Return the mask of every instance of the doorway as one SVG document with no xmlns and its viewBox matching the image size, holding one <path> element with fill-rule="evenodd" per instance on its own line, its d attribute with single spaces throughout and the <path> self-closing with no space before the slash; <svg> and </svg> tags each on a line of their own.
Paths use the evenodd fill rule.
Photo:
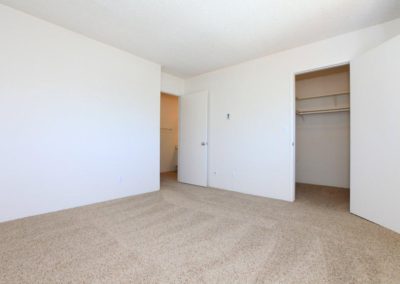
<svg viewBox="0 0 400 284">
<path fill-rule="evenodd" d="M 179 141 L 179 97 L 161 92 L 160 107 L 160 172 L 162 181 L 171 180 L 175 181 L 177 180 Z"/>
<path fill-rule="evenodd" d="M 296 132 L 295 167 L 296 199 L 309 198 L 316 202 L 320 202 L 326 205 L 333 201 L 332 206 L 346 207 L 347 212 L 349 208 L 350 168 L 350 69 L 348 64 L 295 75 L 296 113 Z"/>
<path fill-rule="evenodd" d="M 160 106 L 160 165 L 161 183 L 171 180 L 204 187 L 208 187 L 208 91 L 198 91 L 198 92 L 177 96 L 165 93 L 161 93 Z"/>
</svg>

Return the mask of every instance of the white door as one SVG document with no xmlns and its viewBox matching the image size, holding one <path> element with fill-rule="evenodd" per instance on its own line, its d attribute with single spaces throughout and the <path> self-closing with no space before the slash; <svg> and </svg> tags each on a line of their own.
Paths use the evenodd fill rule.
<svg viewBox="0 0 400 284">
<path fill-rule="evenodd" d="M 203 186 L 207 186 L 207 152 L 208 145 L 207 141 L 208 125 L 208 92 L 206 91 L 185 95 L 180 97 L 180 128 L 179 133 L 180 137 L 179 142 L 179 148 L 178 179 L 180 182 Z"/>
<path fill-rule="evenodd" d="M 350 208 L 351 212 L 369 220 L 384 226 L 400 233 L 400 35 L 356 58 L 351 64 L 351 184 L 350 189 L 351 193 Z"/>
</svg>

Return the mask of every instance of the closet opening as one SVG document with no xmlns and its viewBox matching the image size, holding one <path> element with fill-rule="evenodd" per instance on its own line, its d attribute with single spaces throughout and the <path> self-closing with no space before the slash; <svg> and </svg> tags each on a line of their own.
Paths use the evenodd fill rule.
<svg viewBox="0 0 400 284">
<path fill-rule="evenodd" d="M 295 75 L 296 112 L 296 132 L 295 155 L 296 201 L 303 202 L 308 205 L 322 206 L 340 210 L 349 211 L 350 187 L 350 69 L 348 64 Z"/>
<path fill-rule="evenodd" d="M 164 93 L 161 93 L 160 104 L 160 176 L 162 182 L 177 181 L 178 161 L 178 147 L 179 135 L 178 131 L 179 127 L 179 97 L 177 96 Z"/>
</svg>

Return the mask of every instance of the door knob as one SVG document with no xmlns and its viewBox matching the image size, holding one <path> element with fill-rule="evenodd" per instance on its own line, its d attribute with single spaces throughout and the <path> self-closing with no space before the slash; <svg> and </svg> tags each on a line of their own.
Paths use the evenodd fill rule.
<svg viewBox="0 0 400 284">
<path fill-rule="evenodd" d="M 204 146 L 208 144 L 205 142 L 201 142 L 201 146 Z"/>
</svg>

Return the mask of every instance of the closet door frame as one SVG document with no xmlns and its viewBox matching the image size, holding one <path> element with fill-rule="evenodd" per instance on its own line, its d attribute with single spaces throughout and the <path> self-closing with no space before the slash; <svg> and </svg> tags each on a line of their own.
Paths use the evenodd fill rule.
<svg viewBox="0 0 400 284">
<path fill-rule="evenodd" d="M 335 64 L 329 65 L 324 65 L 320 67 L 313 68 L 307 69 L 303 69 L 296 71 L 292 74 L 291 83 L 291 113 L 292 119 L 291 123 L 292 123 L 291 139 L 290 144 L 291 142 L 291 167 L 290 171 L 291 175 L 292 201 L 295 201 L 296 195 L 296 136 L 296 80 L 296 76 L 302 74 L 307 73 L 329 69 L 345 65 L 350 65 L 351 69 L 351 61 L 342 61 L 344 62 L 339 62 Z M 351 121 L 350 123 L 350 133 L 351 131 Z M 351 71 L 350 74 L 351 77 Z M 351 172 L 350 175 L 351 178 Z M 351 159 L 350 162 L 351 164 Z"/>
</svg>

